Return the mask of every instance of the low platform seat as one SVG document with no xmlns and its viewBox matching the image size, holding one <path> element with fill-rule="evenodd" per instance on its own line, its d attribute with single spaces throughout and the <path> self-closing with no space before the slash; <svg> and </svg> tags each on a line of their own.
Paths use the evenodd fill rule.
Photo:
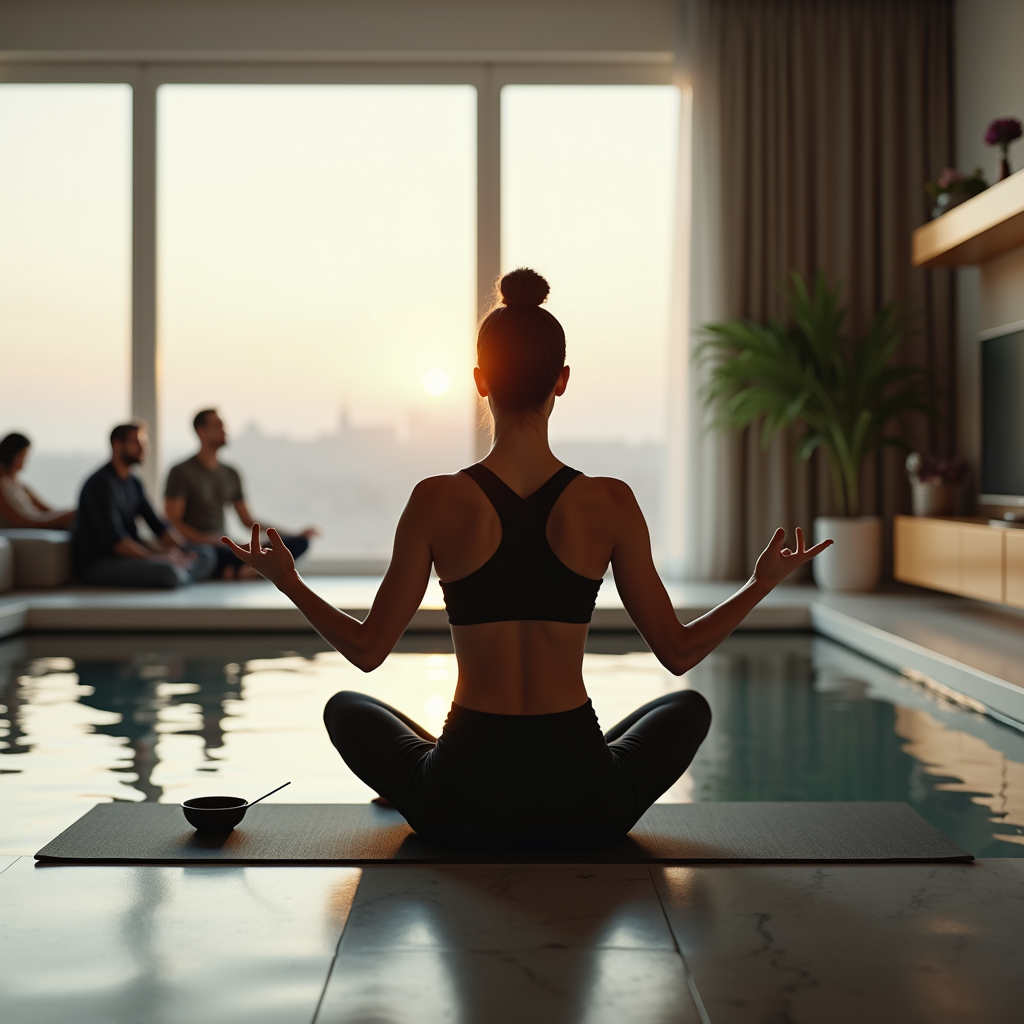
<svg viewBox="0 0 1024 1024">
<path fill-rule="evenodd" d="M 63 586 L 71 581 L 71 555 L 72 535 L 69 531 L 41 529 L 2 529 L 0 536 L 8 541 L 13 549 L 14 577 L 13 584 L 15 588 L 42 588 Z"/>
</svg>

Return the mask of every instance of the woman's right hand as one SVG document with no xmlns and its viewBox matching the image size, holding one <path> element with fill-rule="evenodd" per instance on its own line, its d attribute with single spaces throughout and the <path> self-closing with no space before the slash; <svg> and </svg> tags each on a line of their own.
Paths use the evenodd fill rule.
<svg viewBox="0 0 1024 1024">
<path fill-rule="evenodd" d="M 260 541 L 260 525 L 253 522 L 250 544 L 241 547 L 226 536 L 221 539 L 237 557 L 283 590 L 289 583 L 298 579 L 293 556 L 286 546 L 277 530 L 273 528 L 268 528 L 267 533 L 271 545 L 268 549 L 262 547 Z"/>
<path fill-rule="evenodd" d="M 781 528 L 777 529 L 767 547 L 758 558 L 754 572 L 754 578 L 766 591 L 770 591 L 789 575 L 802 565 L 808 562 L 834 542 L 829 538 L 808 549 L 805 545 L 805 539 L 802 529 L 797 527 L 795 531 L 796 539 L 796 551 L 784 546 L 785 540 L 785 530 Z"/>
</svg>

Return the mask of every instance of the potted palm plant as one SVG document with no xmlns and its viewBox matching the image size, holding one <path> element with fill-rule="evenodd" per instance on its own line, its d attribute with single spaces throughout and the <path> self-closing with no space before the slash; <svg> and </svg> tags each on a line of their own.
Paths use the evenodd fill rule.
<svg viewBox="0 0 1024 1024">
<path fill-rule="evenodd" d="M 712 428 L 735 431 L 759 422 L 764 447 L 781 429 L 801 428 L 794 455 L 806 461 L 820 447 L 829 466 L 836 507 L 841 515 L 815 519 L 814 540 L 831 536 L 836 542 L 813 562 L 815 582 L 826 590 L 873 590 L 881 575 L 881 522 L 878 517 L 861 515 L 860 478 L 863 460 L 886 445 L 906 446 L 892 427 L 911 411 L 933 417 L 926 369 L 915 366 L 893 366 L 893 359 L 905 338 L 910 319 L 899 306 L 890 303 L 877 312 L 864 336 L 851 340 L 842 332 L 847 310 L 840 305 L 840 286 L 830 287 L 824 274 L 819 272 L 812 292 L 799 274 L 792 271 L 785 294 L 793 325 L 774 319 L 765 324 L 739 318 L 705 326 L 706 339 L 697 349 L 697 358 L 705 361 L 709 371 L 703 397 L 712 414 Z"/>
</svg>

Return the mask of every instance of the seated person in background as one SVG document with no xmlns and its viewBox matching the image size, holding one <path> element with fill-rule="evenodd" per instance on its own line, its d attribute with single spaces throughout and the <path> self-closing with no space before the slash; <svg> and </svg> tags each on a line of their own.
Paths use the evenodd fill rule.
<svg viewBox="0 0 1024 1024">
<path fill-rule="evenodd" d="M 242 562 L 220 541 L 225 532 L 224 505 L 232 504 L 241 522 L 251 530 L 254 520 L 245 502 L 240 475 L 237 470 L 219 461 L 217 452 L 227 444 L 225 425 L 215 409 L 199 411 L 192 422 L 201 444 L 199 453 L 170 469 L 165 490 L 165 513 L 176 529 L 188 540 L 194 543 L 214 546 L 218 558 L 217 575 L 227 579 L 254 578 L 260 575 Z M 310 538 L 316 535 L 316 530 L 311 528 L 297 535 L 282 535 L 282 541 L 295 559 L 299 558 L 308 548 Z"/>
<path fill-rule="evenodd" d="M 70 529 L 75 519 L 75 510 L 57 511 L 52 509 L 16 478 L 26 462 L 30 446 L 30 440 L 20 433 L 11 433 L 0 441 L 0 528 Z"/>
<path fill-rule="evenodd" d="M 95 472 L 82 487 L 74 535 L 73 553 L 75 573 L 82 584 L 171 588 L 209 577 L 216 567 L 216 556 L 211 548 L 184 544 L 155 514 L 132 467 L 144 462 L 147 446 L 145 425 L 138 423 L 116 426 L 111 435 L 112 458 L 110 462 Z M 154 545 L 141 541 L 135 520 L 140 516 L 144 519 L 156 539 Z"/>
</svg>

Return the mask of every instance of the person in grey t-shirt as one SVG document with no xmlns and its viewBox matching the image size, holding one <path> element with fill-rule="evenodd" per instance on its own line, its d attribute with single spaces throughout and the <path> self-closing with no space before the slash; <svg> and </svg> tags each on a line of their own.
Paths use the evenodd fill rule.
<svg viewBox="0 0 1024 1024">
<path fill-rule="evenodd" d="M 237 470 L 218 461 L 218 450 L 227 444 L 225 425 L 215 409 L 205 409 L 196 414 L 193 424 L 201 445 L 199 453 L 170 469 L 165 490 L 165 512 L 168 518 L 187 539 L 195 543 L 214 545 L 218 556 L 217 575 L 225 579 L 252 578 L 258 574 L 242 563 L 220 540 L 224 533 L 224 506 L 231 503 L 244 526 L 251 528 L 255 521 L 246 504 L 240 475 Z M 284 543 L 296 559 L 306 551 L 317 530 L 310 528 L 297 535 L 281 533 Z"/>
</svg>

